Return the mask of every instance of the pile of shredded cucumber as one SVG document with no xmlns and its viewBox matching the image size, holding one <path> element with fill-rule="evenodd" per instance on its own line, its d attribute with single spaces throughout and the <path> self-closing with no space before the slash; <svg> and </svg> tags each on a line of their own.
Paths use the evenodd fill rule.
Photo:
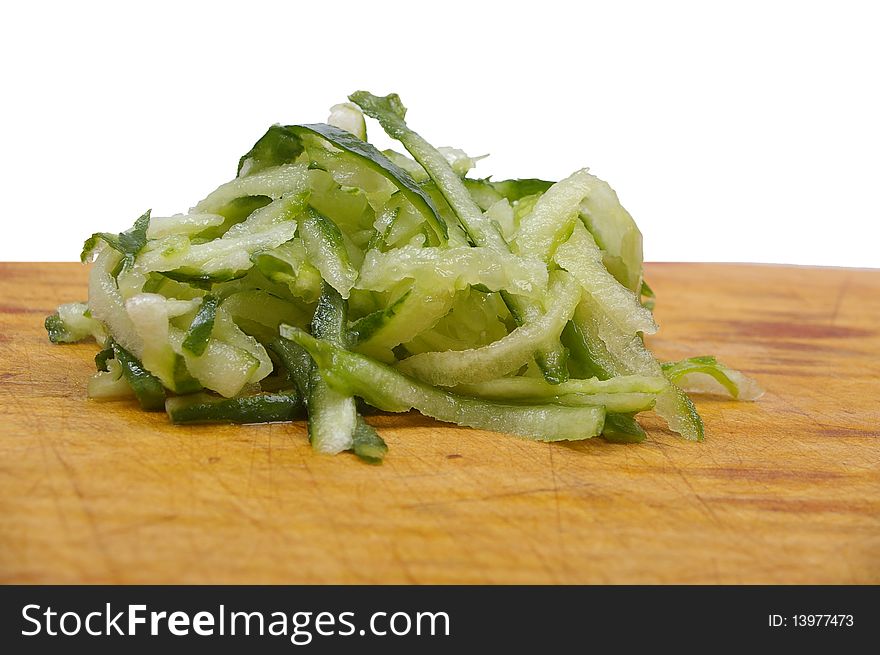
<svg viewBox="0 0 880 655">
<path fill-rule="evenodd" d="M 706 356 L 660 364 L 646 347 L 643 336 L 655 333 L 653 294 L 643 279 L 641 233 L 608 184 L 583 169 L 556 183 L 535 179 L 495 181 L 468 176 L 477 160 L 454 148 L 435 148 L 405 123 L 405 108 L 396 94 L 381 98 L 360 90 L 332 109 L 327 124 L 272 126 L 240 160 L 236 177 L 213 191 L 187 213 L 157 218 L 145 212 L 126 233 L 96 233 L 83 245 L 82 262 L 92 261 L 88 303 L 67 303 L 45 321 L 50 340 L 61 344 L 94 337 L 101 346 L 87 391 L 93 400 L 137 399 L 145 410 L 165 410 L 173 423 L 252 423 L 307 419 L 310 443 L 320 453 L 351 451 L 369 462 L 382 461 L 388 447 L 362 415 L 415 410 L 438 420 L 542 441 L 577 440 L 600 436 L 615 442 L 639 442 L 647 437 L 635 415 L 652 409 L 687 440 L 703 439 L 703 424 L 685 390 L 726 394 L 736 399 L 753 400 L 761 393 L 754 381 Z M 364 115 L 371 117 L 408 153 L 378 149 L 368 142 Z"/>
</svg>

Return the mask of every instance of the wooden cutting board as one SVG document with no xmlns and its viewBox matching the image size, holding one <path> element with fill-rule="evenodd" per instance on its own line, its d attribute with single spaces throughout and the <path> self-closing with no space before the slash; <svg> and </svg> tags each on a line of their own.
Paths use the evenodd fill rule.
<svg viewBox="0 0 880 655">
<path fill-rule="evenodd" d="M 368 466 L 347 455 L 328 457 L 310 453 L 304 425 L 174 427 L 160 414 L 142 412 L 129 402 L 99 403 L 87 400 L 85 390 L 96 345 L 52 346 L 41 324 L 58 303 L 86 298 L 86 270 L 75 264 L 0 264 L 0 580 L 5 582 L 116 583 L 879 583 L 880 569 L 880 271 L 742 265 L 650 264 L 647 275 L 658 296 L 657 314 L 662 330 L 650 344 L 663 359 L 710 353 L 757 378 L 768 392 L 756 404 L 698 398 L 708 437 L 702 444 L 683 442 L 649 418 L 650 440 L 641 445 L 612 445 L 599 440 L 573 444 L 538 444 L 502 435 L 442 425 L 414 414 L 373 418 L 392 449 L 384 466 Z"/>
</svg>

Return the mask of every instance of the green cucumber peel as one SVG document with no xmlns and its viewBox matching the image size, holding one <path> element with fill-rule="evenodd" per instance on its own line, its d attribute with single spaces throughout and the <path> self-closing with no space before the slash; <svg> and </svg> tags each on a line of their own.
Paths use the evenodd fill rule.
<svg viewBox="0 0 880 655">
<path fill-rule="evenodd" d="M 497 193 L 506 198 L 511 202 L 517 201 L 527 196 L 540 195 L 547 191 L 555 183 L 549 181 L 533 178 L 526 178 L 522 179 L 513 179 L 494 182 L 488 182 Z"/>
<path fill-rule="evenodd" d="M 300 395 L 295 389 L 282 392 L 264 393 L 226 398 L 214 396 L 204 393 L 172 397 L 165 402 L 165 409 L 172 423 L 179 424 L 227 423 L 232 424 L 247 424 L 290 421 L 305 418 L 305 409 Z"/>
<path fill-rule="evenodd" d="M 149 411 L 160 411 L 165 409 L 165 390 L 160 380 L 145 369 L 139 360 L 117 343 L 113 341 L 112 345 L 114 359 L 118 361 L 122 367 L 124 377 L 131 387 L 143 409 Z"/>
<path fill-rule="evenodd" d="M 313 449 L 319 452 L 332 454 L 351 449 L 356 428 L 357 412 L 354 398 L 349 394 L 329 384 L 318 367 L 312 367 L 309 378 L 308 390 L 309 434 Z M 315 335 L 340 348 L 345 348 L 347 339 L 347 305 L 344 298 L 330 285 L 325 283 L 312 320 L 311 331 Z"/>
<path fill-rule="evenodd" d="M 692 376 L 700 375 L 707 376 L 717 382 L 721 390 L 725 391 L 732 398 L 738 400 L 756 400 L 764 393 L 755 381 L 736 370 L 730 369 L 722 364 L 713 356 L 697 356 L 674 362 L 667 362 L 661 364 L 664 375 L 672 382 L 683 386 L 686 390 L 698 393 L 711 393 L 715 390 L 711 386 L 698 384 L 692 381 Z"/>
<path fill-rule="evenodd" d="M 267 168 L 295 161 L 304 149 L 298 134 L 289 126 L 276 125 L 270 127 L 267 131 L 239 161 L 236 175 L 241 177 L 258 173 Z"/>
<path fill-rule="evenodd" d="M 204 298 L 184 338 L 182 347 L 196 356 L 202 355 L 207 347 L 214 325 L 216 314 L 220 299 L 216 296 L 208 294 Z"/>
<path fill-rule="evenodd" d="M 412 293 L 411 288 L 385 307 L 359 319 L 351 324 L 349 331 L 349 339 L 354 347 L 368 340 L 379 331 L 388 325 L 401 310 Z"/>
<path fill-rule="evenodd" d="M 90 261 L 99 242 L 103 241 L 112 248 L 123 255 L 122 267 L 126 268 L 132 266 L 135 257 L 147 243 L 147 230 L 149 225 L 151 210 L 148 210 L 138 218 L 130 229 L 118 234 L 103 232 L 95 233 L 84 243 L 80 258 L 83 263 Z"/>
<path fill-rule="evenodd" d="M 386 443 L 374 428 L 365 422 L 362 416 L 358 415 L 352 442 L 352 450 L 357 457 L 370 464 L 381 464 L 385 457 L 388 451 L 388 447 Z"/>
<path fill-rule="evenodd" d="M 629 414 L 610 413 L 606 415 L 605 422 L 601 436 L 607 441 L 614 443 L 640 443 L 648 437 L 645 431 L 635 419 L 634 415 Z"/>
</svg>

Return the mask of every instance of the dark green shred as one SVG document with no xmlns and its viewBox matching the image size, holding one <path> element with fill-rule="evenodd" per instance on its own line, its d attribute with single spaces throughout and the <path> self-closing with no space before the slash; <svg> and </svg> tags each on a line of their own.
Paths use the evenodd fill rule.
<svg viewBox="0 0 880 655">
<path fill-rule="evenodd" d="M 114 358 L 114 352 L 112 347 L 108 347 L 98 352 L 95 356 L 94 360 L 97 372 L 100 372 L 109 370 L 107 363 L 109 360 Z"/>
<path fill-rule="evenodd" d="M 170 420 L 176 424 L 223 423 L 236 424 L 248 424 L 289 421 L 304 418 L 306 414 L 300 394 L 296 390 L 290 389 L 284 392 L 262 393 L 253 395 L 224 398 L 201 393 L 169 399 L 166 409 Z"/>
<path fill-rule="evenodd" d="M 44 326 L 47 332 L 50 342 L 55 344 L 70 343 L 74 340 L 66 325 L 57 312 L 47 316 L 44 322 Z"/>
<path fill-rule="evenodd" d="M 147 371 L 138 359 L 114 341 L 112 345 L 114 357 L 122 367 L 124 377 L 131 387 L 143 409 L 150 411 L 160 411 L 165 409 L 165 390 L 160 380 Z"/>
<path fill-rule="evenodd" d="M 732 398 L 737 398 L 739 393 L 738 385 L 728 377 L 723 367 L 714 356 L 697 356 L 673 362 L 665 362 L 661 364 L 664 375 L 672 382 L 676 383 L 685 375 L 696 373 L 706 374 L 712 377 L 722 385 L 730 394 Z"/>
<path fill-rule="evenodd" d="M 311 357 L 303 347 L 289 340 L 277 337 L 266 345 L 271 351 L 275 353 L 303 398 L 308 398 L 311 372 L 313 365 Z"/>
<path fill-rule="evenodd" d="M 356 346 L 370 338 L 397 315 L 411 294 L 411 290 L 408 290 L 399 298 L 384 308 L 371 313 L 363 317 L 352 323 L 349 329 L 349 337 L 352 346 Z"/>
<path fill-rule="evenodd" d="M 495 182 L 490 182 L 491 187 L 497 192 L 512 202 L 519 200 L 525 197 L 546 192 L 554 183 L 549 181 L 532 178 L 525 178 L 523 179 L 514 179 Z"/>
<path fill-rule="evenodd" d="M 562 333 L 560 338 L 561 342 L 568 352 L 568 365 L 572 379 L 583 379 L 595 377 L 601 380 L 611 379 L 615 375 L 600 363 L 602 359 L 596 351 L 598 344 L 586 337 L 575 321 L 569 321 Z"/>
<path fill-rule="evenodd" d="M 270 127 L 267 131 L 239 161 L 236 174 L 241 177 L 245 164 L 249 164 L 244 174 L 245 176 L 254 174 L 271 167 L 292 162 L 303 152 L 303 145 L 301 139 L 290 126 L 284 126 L 276 124 Z"/>
<path fill-rule="evenodd" d="M 654 310 L 656 301 L 656 295 L 648 284 L 646 280 L 642 279 L 640 289 L 639 295 L 643 306 L 652 311 Z"/>
<path fill-rule="evenodd" d="M 149 226 L 151 210 L 148 210 L 138 218 L 130 230 L 117 234 L 103 232 L 95 233 L 84 243 L 80 258 L 83 263 L 87 262 L 100 240 L 105 241 L 109 246 L 123 255 L 123 266 L 129 266 L 134 262 L 134 258 L 146 244 L 147 240 L 146 232 Z"/>
<path fill-rule="evenodd" d="M 606 414 L 605 423 L 601 436 L 606 440 L 615 443 L 638 443 L 644 441 L 647 436 L 645 431 L 638 423 L 633 414 Z"/>
<path fill-rule="evenodd" d="M 219 305 L 219 297 L 209 294 L 204 297 L 183 341 L 182 347 L 196 356 L 202 355 L 206 349 L 213 330 L 217 309 Z"/>
<path fill-rule="evenodd" d="M 388 451 L 388 447 L 386 443 L 373 427 L 366 423 L 362 416 L 358 415 L 356 428 L 353 435 L 353 443 L 352 450 L 356 456 L 365 461 L 372 464 L 381 464 Z"/>
</svg>

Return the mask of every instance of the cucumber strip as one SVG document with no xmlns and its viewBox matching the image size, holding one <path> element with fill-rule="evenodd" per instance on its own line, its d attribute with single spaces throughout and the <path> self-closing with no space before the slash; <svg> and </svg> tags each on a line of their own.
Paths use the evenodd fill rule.
<svg viewBox="0 0 880 655">
<path fill-rule="evenodd" d="M 103 232 L 94 234 L 84 243 L 80 258 L 83 264 L 91 260 L 100 242 L 104 242 L 123 256 L 122 264 L 127 267 L 133 262 L 134 258 L 147 243 L 147 232 L 150 221 L 150 209 L 143 213 L 129 230 L 115 235 Z"/>
<path fill-rule="evenodd" d="M 443 146 L 436 149 L 446 160 L 453 172 L 461 178 L 464 178 L 470 170 L 474 168 L 479 160 L 487 157 L 487 155 L 472 157 L 462 150 L 458 148 Z"/>
<path fill-rule="evenodd" d="M 310 133 L 318 136 L 355 157 L 364 165 L 387 179 L 400 190 L 403 194 L 423 216 L 432 229 L 441 244 L 445 243 L 448 237 L 447 225 L 431 198 L 419 186 L 406 171 L 399 167 L 373 146 L 343 129 L 325 124 L 305 124 L 291 127 L 297 134 Z"/>
<path fill-rule="evenodd" d="M 290 374 L 300 393 L 303 398 L 309 398 L 310 379 L 314 365 L 311 355 L 300 345 L 279 335 L 269 344 L 269 348 L 276 354 Z M 383 460 L 388 448 L 384 441 L 371 426 L 365 423 L 362 417 L 358 413 L 354 431 L 352 435 L 352 449 L 357 456 L 370 463 L 379 463 Z"/>
<path fill-rule="evenodd" d="M 570 351 L 572 362 L 577 364 L 576 368 L 583 368 L 586 372 L 582 376 L 595 376 L 601 379 L 609 379 L 616 375 L 629 374 L 621 372 L 624 368 L 599 335 L 598 316 L 591 313 L 591 307 L 583 300 L 576 310 L 572 320 L 564 331 L 562 336 L 564 344 Z M 646 375 L 658 375 L 646 360 L 640 368 L 646 371 L 652 371 Z"/>
<path fill-rule="evenodd" d="M 247 351 L 216 339 L 210 339 L 203 355 L 196 356 L 183 349 L 182 345 L 185 335 L 183 330 L 172 327 L 169 330 L 168 340 L 176 353 L 183 356 L 187 370 L 201 385 L 226 397 L 232 397 L 238 394 L 253 377 L 260 367 L 261 362 Z"/>
<path fill-rule="evenodd" d="M 316 339 L 307 333 L 291 326 L 282 326 L 281 335 L 296 342 L 308 350 L 329 383 L 340 389 L 362 397 L 368 403 L 382 410 L 394 412 L 404 412 L 414 408 L 423 414 L 440 420 L 474 428 L 512 434 L 540 441 L 582 440 L 601 433 L 605 412 L 603 408 L 590 406 L 572 407 L 557 405 L 512 405 L 473 399 L 437 389 L 408 377 L 385 365 L 358 354 L 341 349 L 326 341 Z"/>
<path fill-rule="evenodd" d="M 88 315 L 89 309 L 86 303 L 77 302 L 63 304 L 58 307 L 56 312 L 46 318 L 44 323 L 49 339 L 52 343 L 75 343 L 93 337 L 99 343 L 103 343 L 107 337 L 106 330 L 100 322 Z"/>
<path fill-rule="evenodd" d="M 662 375 L 662 369 L 639 336 L 621 330 L 605 313 L 601 305 L 589 294 L 584 295 L 576 311 L 574 319 L 585 336 L 585 341 L 591 345 L 590 355 L 605 370 L 614 375 L 638 374 L 652 376 Z M 669 427 L 687 440 L 700 441 L 705 437 L 703 423 L 692 402 L 681 389 L 671 383 L 669 387 L 658 395 L 654 411 L 667 422 Z"/>
<path fill-rule="evenodd" d="M 164 409 L 165 397 L 165 390 L 159 379 L 146 370 L 138 359 L 120 345 L 114 341 L 112 345 L 115 359 L 121 367 L 123 376 L 131 387 L 142 408 L 148 411 L 159 411 Z"/>
<path fill-rule="evenodd" d="M 521 255 L 534 257 L 547 262 L 551 260 L 556 249 L 563 240 L 563 234 L 567 237 L 574 222 L 577 218 L 579 205 L 590 191 L 589 183 L 591 176 L 583 169 L 550 187 L 537 201 L 532 211 L 521 220 L 515 242 L 516 248 Z"/>
<path fill-rule="evenodd" d="M 268 344 L 268 348 L 275 353 L 288 373 L 303 399 L 309 398 L 310 380 L 314 364 L 311 357 L 305 349 L 290 340 L 280 337 L 276 337 Z"/>
<path fill-rule="evenodd" d="M 525 217 L 532 212 L 541 196 L 538 194 L 523 197 L 511 203 L 514 211 L 514 220 L 516 224 L 522 221 Z"/>
<path fill-rule="evenodd" d="M 603 406 L 607 412 L 618 413 L 635 413 L 650 410 L 656 405 L 657 394 L 637 393 L 626 393 L 600 394 L 569 394 L 560 396 L 552 402 L 568 406 Z"/>
<path fill-rule="evenodd" d="M 309 304 L 315 303 L 320 295 L 322 280 L 320 272 L 308 261 L 305 247 L 301 238 L 297 237 L 273 249 L 252 255 L 252 260 L 259 271 L 270 280 L 286 285 L 292 295 L 302 299 Z"/>
<path fill-rule="evenodd" d="M 257 210 L 271 203 L 272 199 L 266 196 L 246 196 L 234 199 L 215 212 L 224 218 L 223 222 L 217 226 L 209 227 L 193 235 L 193 241 L 203 242 L 222 237 L 232 226 L 242 222 Z"/>
<path fill-rule="evenodd" d="M 203 354 L 213 331 L 216 313 L 219 302 L 219 298 L 208 293 L 204 298 L 186 334 L 182 344 L 184 349 L 197 356 Z"/>
<path fill-rule="evenodd" d="M 582 379 L 572 379 L 557 385 L 552 385 L 541 379 L 520 376 L 495 379 L 477 384 L 456 386 L 457 392 L 497 399 L 523 399 L 542 400 L 572 394 L 583 395 L 606 394 L 629 394 L 634 393 L 655 394 L 664 390 L 668 384 L 666 378 L 662 377 L 637 375 L 624 375 L 605 380 L 596 378 Z"/>
<path fill-rule="evenodd" d="M 367 462 L 373 464 L 381 464 L 388 451 L 388 446 L 382 438 L 373 427 L 366 423 L 362 417 L 358 414 L 356 427 L 353 436 L 352 449 L 355 455 Z"/>
<path fill-rule="evenodd" d="M 366 124 L 363 113 L 353 103 L 347 102 L 337 104 L 331 107 L 329 116 L 327 122 L 330 126 L 345 130 L 363 141 L 367 140 Z"/>
<path fill-rule="evenodd" d="M 305 328 L 309 323 L 314 310 L 314 306 L 279 297 L 268 291 L 261 289 L 249 289 L 230 294 L 222 302 L 222 306 L 229 314 L 236 323 L 246 320 L 266 327 L 273 337 L 277 334 L 278 328 L 282 322 Z"/>
<path fill-rule="evenodd" d="M 638 424 L 633 415 L 624 413 L 620 414 L 610 413 L 606 415 L 605 424 L 601 436 L 606 440 L 613 443 L 638 443 L 645 440 L 647 436 L 643 428 Z"/>
<path fill-rule="evenodd" d="M 505 239 L 510 240 L 515 237 L 517 223 L 514 210 L 512 206 L 506 198 L 502 198 L 489 207 L 485 212 L 486 217 L 495 222 L 500 229 Z"/>
<path fill-rule="evenodd" d="M 302 346 L 282 337 L 277 337 L 269 343 L 269 347 L 280 359 L 303 398 L 312 398 L 312 383 L 320 378 L 316 373 L 315 366 L 311 356 Z M 351 434 L 351 448 L 358 457 L 372 464 L 380 464 L 388 450 L 388 446 L 373 428 L 365 423 L 360 414 L 356 414 L 354 430 Z M 334 311 L 332 306 L 338 302 L 327 302 L 320 312 L 315 312 L 319 323 L 338 339 L 342 339 L 342 322 L 333 317 Z M 318 414 L 323 406 L 322 399 L 316 399 L 319 406 Z M 342 412 L 344 418 L 348 420 L 348 410 Z M 310 435 L 312 428 L 312 417 L 309 421 Z M 332 390 L 326 389 L 322 392 L 327 395 Z M 321 381 L 322 388 L 327 386 Z M 312 439 L 313 447 L 316 440 Z"/>
<path fill-rule="evenodd" d="M 329 219 L 310 206 L 300 228 L 304 245 L 310 261 L 320 272 L 323 279 L 344 298 L 347 298 L 358 277 L 358 272 L 351 262 L 339 228 Z"/>
<path fill-rule="evenodd" d="M 602 406 L 609 412 L 636 412 L 645 411 L 655 406 L 657 393 L 627 392 L 606 393 L 602 392 L 583 393 L 579 392 L 555 394 L 541 390 L 537 393 L 529 393 L 529 388 L 519 388 L 515 386 L 495 385 L 491 382 L 457 386 L 452 389 L 462 395 L 500 402 L 538 404 L 557 404 L 571 406 Z M 500 380 L 518 380 L 522 379 L 538 381 L 552 388 L 568 384 L 572 380 L 556 385 L 551 385 L 538 378 L 513 377 Z"/>
<path fill-rule="evenodd" d="M 376 215 L 368 195 L 362 189 L 338 183 L 331 173 L 316 169 L 309 172 L 311 191 L 308 203 L 322 215 L 330 216 L 343 233 L 349 235 L 352 240 L 356 239 L 359 249 L 365 246 L 373 232 L 372 228 Z M 424 221 L 422 216 L 413 210 L 419 221 L 421 228 Z M 400 194 L 404 203 L 410 204 Z"/>
<path fill-rule="evenodd" d="M 151 217 L 146 232 L 147 239 L 155 239 L 172 235 L 193 235 L 212 227 L 216 227 L 222 225 L 226 219 L 223 215 L 214 213 L 197 213 L 195 214 L 179 214 L 168 217 Z"/>
<path fill-rule="evenodd" d="M 358 91 L 348 97 L 369 116 L 377 120 L 389 136 L 400 141 L 413 157 L 426 171 L 458 218 L 474 245 L 492 248 L 500 252 L 509 252 L 509 247 L 496 223 L 485 217 L 458 176 L 452 169 L 445 157 L 419 135 L 408 127 L 404 120 L 406 110 L 396 93 L 381 98 L 364 91 Z M 566 355 L 560 345 L 547 342 L 543 344 L 535 355 L 549 383 L 563 382 L 569 376 L 565 365 Z M 534 315 L 534 309 L 527 300 L 515 297 L 505 291 L 501 294 L 518 324 L 523 326 L 526 316 Z"/>
<path fill-rule="evenodd" d="M 504 199 L 504 196 L 497 191 L 488 180 L 474 179 L 465 178 L 462 181 L 465 187 L 478 207 L 485 212 L 493 205 L 500 200 Z"/>
<path fill-rule="evenodd" d="M 419 334 L 431 328 L 452 309 L 455 295 L 453 289 L 443 289 L 435 291 L 415 285 L 407 294 L 400 304 L 393 303 L 387 307 L 388 313 L 372 319 L 367 323 L 357 327 L 364 330 L 364 337 L 358 337 L 354 349 L 387 363 L 394 362 L 396 358 L 392 352 L 395 347 L 414 338 Z"/>
<path fill-rule="evenodd" d="M 394 301 L 390 303 L 385 307 L 363 317 L 352 323 L 349 328 L 349 341 L 355 346 L 367 341 L 389 324 L 394 317 L 399 314 L 407 299 L 413 291 L 410 289 Z"/>
<path fill-rule="evenodd" d="M 99 401 L 106 401 L 123 399 L 133 397 L 134 393 L 132 386 L 128 383 L 123 373 L 122 365 L 117 360 L 113 359 L 113 351 L 111 347 L 109 357 L 101 366 L 98 372 L 91 376 L 87 385 L 87 393 L 89 398 Z"/>
<path fill-rule="evenodd" d="M 761 397 L 764 392 L 754 380 L 735 370 L 729 368 L 718 362 L 714 356 L 701 356 L 689 358 L 675 362 L 669 362 L 661 364 L 662 369 L 667 378 L 687 392 L 727 395 L 736 400 L 753 401 Z"/>
<path fill-rule="evenodd" d="M 604 253 L 604 262 L 607 269 L 620 283 L 637 294 L 641 286 L 643 257 L 642 242 L 642 235 L 632 217 L 621 205 L 615 191 L 604 181 L 590 174 L 590 193 L 581 204 L 580 213 L 583 221 Z"/>
<path fill-rule="evenodd" d="M 179 424 L 223 423 L 238 424 L 248 424 L 287 421 L 304 418 L 305 414 L 303 402 L 299 394 L 294 389 L 285 392 L 275 393 L 266 393 L 230 398 L 220 398 L 203 393 L 175 397 L 165 400 L 165 409 L 172 423 Z"/>
<path fill-rule="evenodd" d="M 145 274 L 143 285 L 137 292 L 158 293 L 170 298 L 176 298 L 184 300 L 199 299 L 204 295 L 205 291 L 197 286 L 189 283 L 174 281 L 160 273 L 153 273 Z"/>
<path fill-rule="evenodd" d="M 320 453 L 335 454 L 352 448 L 357 416 L 355 401 L 352 395 L 329 385 L 319 367 L 312 367 L 309 384 L 308 404 L 309 418 L 309 434 L 313 449 Z M 335 347 L 345 348 L 347 321 L 347 312 L 345 300 L 331 285 L 326 284 L 318 303 L 312 323 L 311 330 L 316 337 L 332 341 Z"/>
<path fill-rule="evenodd" d="M 607 271 L 602 261 L 602 254 L 588 231 L 579 223 L 575 225 L 570 238 L 557 249 L 555 260 L 559 266 L 569 271 L 581 284 L 585 292 L 591 295 L 609 319 L 615 322 L 622 332 L 633 334 L 637 332 L 652 334 L 657 331 L 657 326 L 650 311 L 640 303 L 638 296 L 623 285 Z"/>
<path fill-rule="evenodd" d="M 684 391 L 674 384 L 670 384 L 669 388 L 658 396 L 655 406 L 656 413 L 667 422 L 668 428 L 690 441 L 702 441 L 704 437 L 704 424 L 694 404 Z"/>
<path fill-rule="evenodd" d="M 192 208 L 190 213 L 222 213 L 221 210 L 230 203 L 240 198 L 251 196 L 266 196 L 274 200 L 291 193 L 295 194 L 308 188 L 307 165 L 299 163 L 274 166 L 245 177 L 239 177 L 222 185 Z"/>
<path fill-rule="evenodd" d="M 547 191 L 554 184 L 553 182 L 532 178 L 524 178 L 490 182 L 491 187 L 499 194 L 507 199 L 512 203 L 520 200 L 528 196 L 539 196 Z"/>
<path fill-rule="evenodd" d="M 273 367 L 271 359 L 263 346 L 254 337 L 243 332 L 232 319 L 226 309 L 221 306 L 216 314 L 213 337 L 218 340 L 235 347 L 251 355 L 258 363 L 257 367 L 248 378 L 247 382 L 256 383 L 272 373 Z"/>
<path fill-rule="evenodd" d="M 311 193 L 311 189 L 307 186 L 293 189 L 281 197 L 255 210 L 243 221 L 232 225 L 221 238 L 220 240 L 243 237 L 264 231 L 274 226 L 287 223 L 295 220 L 306 210 Z"/>
<path fill-rule="evenodd" d="M 381 152 L 396 165 L 406 171 L 414 181 L 423 186 L 423 184 L 430 181 L 430 177 L 423 167 L 417 162 L 408 156 L 392 149 L 386 149 Z"/>
<path fill-rule="evenodd" d="M 303 151 L 303 145 L 297 135 L 288 127 L 275 124 L 270 127 L 267 131 L 239 161 L 237 171 L 237 177 L 241 178 L 254 175 L 270 168 L 293 162 Z"/>
<path fill-rule="evenodd" d="M 580 323 L 573 319 L 566 326 L 561 335 L 560 340 L 569 353 L 568 366 L 572 376 L 582 379 L 596 377 L 602 380 L 607 380 L 614 377 L 609 367 L 599 363 L 608 361 L 602 357 L 608 352 L 603 343 L 588 339 Z M 577 316 L 577 309 L 574 315 Z"/>
<path fill-rule="evenodd" d="M 296 233 L 297 223 L 291 220 L 246 233 L 240 232 L 204 243 L 198 244 L 177 240 L 172 245 L 164 240 L 156 240 L 154 249 L 141 253 L 135 264 L 138 269 L 144 272 L 163 272 L 166 276 L 179 281 L 200 280 L 214 282 L 226 281 L 243 276 L 253 265 L 251 257 L 256 252 L 274 248 L 292 239 Z"/>
<path fill-rule="evenodd" d="M 663 391 L 668 384 L 665 378 L 641 376 L 619 376 L 608 380 L 589 379 L 569 381 L 553 386 L 540 378 L 522 377 L 509 377 L 471 385 L 461 385 L 454 388 L 457 393 L 500 401 L 542 403 L 555 403 L 567 405 L 585 405 L 604 406 L 607 412 L 635 412 L 647 410 L 654 406 L 657 393 Z"/>
<path fill-rule="evenodd" d="M 222 268 L 216 271 L 209 273 L 200 273 L 198 269 L 193 267 L 182 267 L 176 270 L 159 272 L 161 275 L 175 281 L 191 285 L 196 288 L 205 290 L 209 290 L 213 284 L 233 281 L 243 278 L 247 273 L 247 269 L 228 269 Z M 244 258 L 237 259 L 240 263 L 244 263 Z"/>
<path fill-rule="evenodd" d="M 112 273 L 122 260 L 122 255 L 112 249 L 105 249 L 97 257 L 90 272 L 89 281 L 89 307 L 92 317 L 102 322 L 115 341 L 136 357 L 140 355 L 143 348 L 143 341 L 126 311 L 124 302 Z"/>
<path fill-rule="evenodd" d="M 414 228 L 418 229 L 417 225 L 410 226 L 405 224 L 402 231 L 398 223 L 409 223 L 405 205 L 397 201 L 394 193 L 378 214 L 373 224 L 374 233 L 367 245 L 367 250 L 379 249 L 383 251 L 390 246 L 395 246 L 400 240 L 408 240 L 411 232 L 415 232 Z"/>
<path fill-rule="evenodd" d="M 432 352 L 415 355 L 400 362 L 399 367 L 401 371 L 434 385 L 451 386 L 459 384 L 482 382 L 503 376 L 527 364 L 535 354 L 549 343 L 557 342 L 564 327 L 573 314 L 581 296 L 580 287 L 570 275 L 562 270 L 551 273 L 551 284 L 547 296 L 548 312 L 518 327 L 502 339 L 484 347 L 460 351 Z"/>
<path fill-rule="evenodd" d="M 505 319 L 509 319 L 509 314 L 499 295 L 472 288 L 455 293 L 452 309 L 429 329 L 421 331 L 415 338 L 404 342 L 406 350 L 411 354 L 435 351 L 455 350 L 459 351 L 484 346 L 499 340 L 508 334 L 509 327 Z"/>
<path fill-rule="evenodd" d="M 385 252 L 371 250 L 366 253 L 357 283 L 357 288 L 375 291 L 387 291 L 405 279 L 412 279 L 421 287 L 460 291 L 468 286 L 482 286 L 492 291 L 507 290 L 513 293 L 542 300 L 547 290 L 548 274 L 546 266 L 538 259 L 521 257 L 507 252 L 499 252 L 488 248 L 468 247 L 433 248 L 429 247 L 405 246 Z"/>
<path fill-rule="evenodd" d="M 452 147 L 436 147 L 437 152 L 443 156 L 455 174 L 459 176 L 474 198 L 478 205 L 482 207 L 481 203 L 477 196 L 490 200 L 490 196 L 495 196 L 488 204 L 502 197 L 492 189 L 487 180 L 466 178 L 468 172 L 475 167 L 478 161 L 489 156 L 487 155 L 472 157 L 461 149 Z M 408 157 L 392 150 L 387 150 L 382 152 L 412 176 L 419 183 L 429 180 L 430 176 L 420 164 Z M 483 196 L 484 192 L 491 194 Z"/>
<path fill-rule="evenodd" d="M 169 343 L 169 320 L 175 316 L 195 311 L 196 301 L 182 301 L 168 299 L 158 294 L 140 293 L 126 300 L 125 308 L 144 343 L 140 359 L 145 369 L 160 379 L 165 387 L 177 393 L 188 393 L 199 390 L 201 386 L 188 372 L 185 364 L 180 355 L 176 353 Z"/>
</svg>

